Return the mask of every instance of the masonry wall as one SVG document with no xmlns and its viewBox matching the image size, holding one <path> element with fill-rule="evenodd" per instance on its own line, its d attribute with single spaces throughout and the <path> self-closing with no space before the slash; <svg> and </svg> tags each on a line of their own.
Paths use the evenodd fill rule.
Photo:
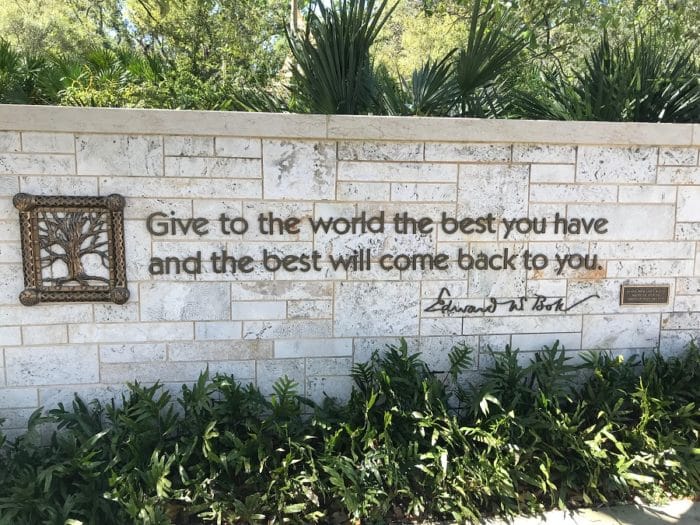
<svg viewBox="0 0 700 525">
<path fill-rule="evenodd" d="M 449 119 L 317 116 L 0 106 L 0 417 L 6 418 L 5 428 L 20 429 L 34 408 L 69 401 L 75 392 L 88 399 L 112 397 L 128 381 L 163 382 L 174 387 L 193 381 L 205 367 L 256 383 L 266 392 L 282 374 L 297 380 L 307 397 L 346 396 L 352 386 L 348 375 L 353 364 L 402 336 L 437 370 L 445 369 L 450 346 L 464 342 L 475 349 L 475 370 L 488 363 L 487 346 L 499 351 L 509 343 L 526 354 L 558 340 L 576 355 L 585 349 L 637 353 L 660 347 L 667 354 L 678 352 L 700 334 L 700 125 L 671 125 L 460 120 Z M 26 308 L 17 301 L 23 286 L 19 223 L 11 198 L 18 192 L 52 195 L 107 195 L 115 192 L 125 196 L 126 258 L 131 299 L 126 304 L 46 303 Z M 152 275 L 151 257 L 207 255 L 225 249 L 229 255 L 254 257 L 254 272 L 215 273 L 207 263 L 199 274 Z M 309 220 L 360 216 L 385 215 L 384 233 L 313 233 Z M 146 218 L 156 211 L 180 218 L 204 217 L 212 221 L 209 234 L 149 235 Z M 385 270 L 378 266 L 381 255 L 448 254 L 448 269 Z M 670 301 L 664 305 L 619 305 L 622 284 L 670 285 Z M 263 251 L 279 256 L 320 253 L 318 268 L 308 272 L 264 269 Z M 502 254 L 517 254 L 515 269 L 460 269 L 457 255 Z M 493 231 L 448 234 L 439 226 L 442 216 L 456 218 L 494 216 Z M 278 218 L 300 218 L 299 232 L 268 235 L 258 231 L 258 216 L 272 212 Z M 329 258 L 370 249 L 371 270 L 333 269 Z M 398 233 L 392 218 L 400 213 L 435 221 L 430 232 Z M 606 219 L 607 227 L 583 233 L 553 231 L 557 213 L 560 221 Z M 545 233 L 508 232 L 502 219 L 547 219 Z M 223 234 L 216 224 L 220 214 L 247 219 L 250 229 L 243 235 Z M 597 255 L 595 266 L 558 269 L 555 257 Z M 456 307 L 472 306 L 473 313 L 443 312 L 434 307 L 445 288 Z M 524 251 L 548 257 L 548 267 L 527 269 L 522 263 Z M 565 308 L 532 309 L 538 296 Z M 479 312 L 495 300 L 496 311 Z"/>
</svg>

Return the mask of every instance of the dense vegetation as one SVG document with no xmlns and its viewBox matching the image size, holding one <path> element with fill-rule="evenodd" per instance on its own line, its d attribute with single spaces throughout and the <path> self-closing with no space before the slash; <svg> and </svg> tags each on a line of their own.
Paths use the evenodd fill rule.
<svg viewBox="0 0 700 525">
<path fill-rule="evenodd" d="M 664 358 L 658 353 L 639 359 L 592 353 L 576 366 L 558 345 L 542 350 L 524 366 L 526 355 L 510 349 L 491 353 L 492 367 L 483 371 L 481 382 L 473 386 L 463 380 L 472 360 L 470 349 L 459 346 L 450 350 L 450 370 L 433 373 L 403 342 L 353 368 L 355 387 L 346 405 L 327 399 L 321 407 L 297 395 L 295 383 L 284 377 L 277 382 L 272 396 L 266 399 L 255 387 L 238 385 L 232 377 L 202 375 L 196 385 L 184 386 L 176 401 L 160 386 L 131 385 L 121 402 L 104 405 L 75 400 L 70 408 L 59 405 L 43 417 L 38 410 L 29 422 L 29 432 L 0 452 L 0 523 L 62 524 L 319 522 L 330 523 L 383 523 L 391 520 L 433 517 L 466 522 L 488 513 L 501 515 L 628 500 L 634 496 L 654 499 L 700 492 L 700 352 L 693 344 L 682 357 Z M 55 428 L 48 442 L 39 440 L 40 427 Z"/>
<path fill-rule="evenodd" d="M 4 0 L 0 5 L 0 103 L 11 103 L 365 114 L 463 116 L 657 122 L 700 122 L 700 61 L 698 53 L 700 6 L 697 2 L 658 2 L 654 0 L 617 0 L 608 2 L 541 0 L 341 0 L 309 2 L 305 0 L 184 0 Z"/>
</svg>

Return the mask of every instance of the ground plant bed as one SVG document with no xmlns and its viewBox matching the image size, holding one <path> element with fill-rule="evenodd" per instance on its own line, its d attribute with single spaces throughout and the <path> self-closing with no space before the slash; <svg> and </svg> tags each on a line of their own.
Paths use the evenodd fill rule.
<svg viewBox="0 0 700 525">
<path fill-rule="evenodd" d="M 297 395 L 297 384 L 285 377 L 278 380 L 268 398 L 253 386 L 239 385 L 233 377 L 203 373 L 197 382 L 173 394 L 161 385 L 130 384 L 122 398 L 105 404 L 75 398 L 71 406 L 45 407 L 30 418 L 27 433 L 4 445 L 0 457 L 0 523 L 142 524 L 231 523 L 377 523 L 437 520 L 468 522 L 488 516 L 503 517 L 642 499 L 653 502 L 700 492 L 700 408 L 700 353 L 694 343 L 679 357 L 662 357 L 660 353 L 626 358 L 601 351 L 575 361 L 557 343 L 527 358 L 511 347 L 490 352 L 493 364 L 475 385 L 466 380 L 473 351 L 464 345 L 449 349 L 450 370 L 432 372 L 402 339 L 353 368 L 354 389 L 347 403 L 328 398 L 320 405 Z"/>
</svg>

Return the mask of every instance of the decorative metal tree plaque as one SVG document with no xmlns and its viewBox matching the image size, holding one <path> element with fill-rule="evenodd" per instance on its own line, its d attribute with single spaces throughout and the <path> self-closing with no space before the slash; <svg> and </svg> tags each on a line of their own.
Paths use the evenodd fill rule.
<svg viewBox="0 0 700 525">
<path fill-rule="evenodd" d="M 114 194 L 104 197 L 60 196 L 43 196 L 19 193 L 14 196 L 13 203 L 20 212 L 20 221 L 25 289 L 20 294 L 20 303 L 29 306 L 42 302 L 107 301 L 122 304 L 128 300 L 129 294 L 126 284 L 123 223 L 124 197 Z"/>
</svg>

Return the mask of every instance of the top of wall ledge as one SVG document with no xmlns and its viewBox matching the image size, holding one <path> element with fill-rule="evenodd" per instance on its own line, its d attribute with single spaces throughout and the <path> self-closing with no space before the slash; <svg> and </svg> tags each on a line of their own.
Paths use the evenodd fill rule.
<svg viewBox="0 0 700 525">
<path fill-rule="evenodd" d="M 177 110 L 94 108 L 9 105 L 0 105 L 0 130 L 99 133 L 196 135 L 212 135 L 325 139 L 409 141 L 532 143 L 618 145 L 671 145 L 679 146 L 700 145 L 700 124 L 673 124 L 504 120 L 460 118 L 360 116 L 288 114 Z"/>
</svg>

